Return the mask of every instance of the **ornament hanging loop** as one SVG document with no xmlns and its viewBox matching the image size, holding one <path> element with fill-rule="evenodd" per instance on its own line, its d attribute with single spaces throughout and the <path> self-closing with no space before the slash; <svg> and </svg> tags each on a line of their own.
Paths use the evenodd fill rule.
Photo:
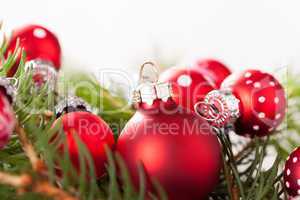
<svg viewBox="0 0 300 200">
<path fill-rule="evenodd" d="M 150 61 L 147 61 L 141 65 L 139 75 L 139 82 L 137 87 L 133 92 L 133 96 L 132 100 L 134 104 L 139 103 L 145 103 L 149 105 L 152 105 L 155 100 L 160 99 L 166 102 L 172 95 L 172 91 L 171 84 L 169 83 L 159 82 L 159 69 L 158 65 L 154 62 Z M 147 65 L 151 67 L 151 72 L 145 70 Z"/>
<path fill-rule="evenodd" d="M 209 122 L 211 122 L 215 121 L 218 117 L 220 112 L 214 105 L 207 103 L 203 101 L 198 101 L 194 106 L 194 110 L 197 115 L 203 119 Z"/>
<path fill-rule="evenodd" d="M 234 122 L 240 116 L 239 103 L 240 101 L 230 92 L 232 91 L 222 90 L 213 90 L 207 94 L 203 102 L 199 102 L 194 105 L 194 110 L 197 115 L 209 122 L 213 125 L 219 127 L 223 127 L 228 125 Z"/>
<path fill-rule="evenodd" d="M 140 68 L 139 77 L 139 84 L 143 83 L 144 82 L 149 82 L 156 83 L 158 81 L 159 75 L 159 68 L 157 64 L 155 62 L 151 61 L 146 61 L 148 62 L 143 63 Z M 145 74 L 146 68 L 147 66 L 151 66 L 151 70 L 153 73 L 154 77 L 152 77 L 146 73 Z"/>
</svg>

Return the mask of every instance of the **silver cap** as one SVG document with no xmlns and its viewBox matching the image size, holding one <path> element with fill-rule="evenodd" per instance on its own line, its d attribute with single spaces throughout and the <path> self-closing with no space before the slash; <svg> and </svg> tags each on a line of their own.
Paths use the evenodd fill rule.
<svg viewBox="0 0 300 200">
<path fill-rule="evenodd" d="M 17 80 L 13 78 L 10 78 L 0 77 L 0 87 L 4 88 L 5 92 L 9 99 L 11 103 L 14 103 L 16 100 L 17 90 L 16 86 L 17 84 Z"/>
<path fill-rule="evenodd" d="M 172 97 L 172 88 L 170 83 L 158 82 L 158 66 L 154 62 L 148 61 L 143 64 L 140 69 L 140 77 L 139 84 L 135 90 L 133 92 L 133 97 L 132 99 L 133 103 L 145 103 L 149 105 L 153 104 L 154 100 L 159 99 L 165 102 L 169 99 L 168 98 Z M 150 66 L 152 70 L 151 69 L 152 72 L 147 71 L 145 70 L 146 66 Z"/>
<path fill-rule="evenodd" d="M 25 64 L 25 70 L 28 72 L 32 72 L 33 76 L 33 78 L 38 75 L 40 76 L 41 80 L 35 82 L 37 87 L 40 87 L 44 84 L 42 83 L 47 83 L 50 90 L 54 90 L 56 88 L 57 78 L 58 73 L 57 72 L 55 68 L 51 62 L 47 62 L 40 59 L 34 59 L 36 60 L 27 61 Z"/>
<path fill-rule="evenodd" d="M 79 97 L 75 96 L 68 96 L 68 97 L 60 101 L 55 108 L 55 112 L 57 117 L 59 117 L 64 113 L 66 112 L 67 114 L 68 112 L 81 111 L 92 112 L 92 110 L 89 104 Z"/>
<path fill-rule="evenodd" d="M 195 108 L 196 115 L 197 114 L 201 117 L 210 122 L 214 125 L 220 127 L 222 127 L 233 124 L 240 116 L 240 111 L 239 106 L 240 100 L 234 96 L 234 95 L 230 90 L 226 89 L 224 90 L 214 90 L 208 93 L 205 98 L 203 102 L 199 102 L 195 104 L 194 108 Z"/>
</svg>

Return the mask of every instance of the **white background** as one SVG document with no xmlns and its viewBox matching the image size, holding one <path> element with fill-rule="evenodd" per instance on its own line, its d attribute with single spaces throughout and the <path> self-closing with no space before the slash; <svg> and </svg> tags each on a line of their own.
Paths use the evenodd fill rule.
<svg viewBox="0 0 300 200">
<path fill-rule="evenodd" d="M 110 68 L 133 69 L 147 59 L 157 59 L 165 63 L 172 63 L 177 62 L 187 64 L 198 58 L 213 57 L 221 59 L 233 69 L 256 68 L 263 68 L 270 71 L 285 65 L 290 65 L 295 68 L 300 64 L 300 0 L 219 0 L 195 1 L 153 0 L 149 1 L 143 0 L 120 0 L 94 1 L 90 0 L 80 1 L 45 0 L 41 1 L 28 0 L 24 1 L 16 0 L 1 0 L 0 9 L 0 19 L 4 20 L 6 32 L 16 27 L 30 23 L 37 23 L 47 26 L 58 35 L 63 47 L 64 61 L 66 65 L 83 66 L 87 69 L 94 71 L 100 68 Z"/>
</svg>

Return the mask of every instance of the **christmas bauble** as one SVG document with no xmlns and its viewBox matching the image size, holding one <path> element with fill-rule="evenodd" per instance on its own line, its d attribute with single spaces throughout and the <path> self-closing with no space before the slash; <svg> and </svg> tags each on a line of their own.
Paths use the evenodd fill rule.
<svg viewBox="0 0 300 200">
<path fill-rule="evenodd" d="M 10 137 L 13 132 L 15 125 L 15 116 L 11 106 L 7 97 L 5 93 L 3 93 L 3 90 L 0 90 L 0 149 L 2 149 L 8 142 Z"/>
<path fill-rule="evenodd" d="M 300 195 L 300 148 L 298 147 L 290 154 L 286 161 L 284 171 L 284 183 L 286 190 L 288 194 L 294 197 L 295 196 Z"/>
<path fill-rule="evenodd" d="M 255 136 L 264 136 L 270 134 L 284 119 L 286 108 L 286 104 L 285 91 L 281 85 L 272 75 L 256 70 L 247 70 L 240 73 L 235 73 L 226 78 L 222 84 L 221 89 L 210 92 L 205 99 L 205 102 L 213 106 L 217 111 L 216 117 L 208 117 L 210 120 L 219 125 L 226 125 L 230 123 L 234 123 L 235 130 L 238 134 L 252 137 Z"/>
<path fill-rule="evenodd" d="M 36 60 L 44 63 L 57 70 L 59 70 L 61 62 L 61 48 L 58 40 L 56 36 L 50 31 L 46 28 L 38 25 L 29 25 L 13 30 L 13 32 L 6 52 L 6 56 L 14 51 L 18 38 L 20 42 L 20 47 L 23 48 L 26 53 L 26 61 L 32 61 Z M 17 70 L 19 62 L 19 59 L 8 73 L 9 76 L 13 76 Z"/>
<path fill-rule="evenodd" d="M 210 83 L 214 83 L 212 84 L 217 88 L 219 88 L 221 85 L 224 79 L 231 74 L 231 72 L 227 66 L 219 61 L 212 59 L 203 59 L 205 60 L 200 60 L 195 63 L 192 67 L 194 69 L 198 71 L 203 74 L 205 78 L 209 80 Z"/>
<path fill-rule="evenodd" d="M 159 81 L 163 82 L 167 82 L 171 83 L 172 87 L 172 95 L 173 93 L 172 99 L 179 105 L 185 108 L 189 111 L 193 112 L 195 103 L 204 99 L 205 95 L 209 92 L 214 89 L 212 85 L 207 81 L 201 73 L 195 70 L 187 68 L 180 68 L 174 67 L 167 70 L 160 75 Z"/>
<path fill-rule="evenodd" d="M 157 180 L 168 194 L 169 199 L 174 200 L 191 199 L 206 199 L 208 194 L 212 191 L 218 182 L 221 165 L 221 151 L 219 142 L 217 138 L 213 133 L 209 124 L 194 114 L 179 106 L 172 98 L 169 85 L 161 82 L 154 82 L 140 85 L 134 93 L 134 101 L 137 105 L 137 111 L 127 124 L 118 139 L 117 146 L 117 150 L 120 154 L 126 163 L 132 179 L 137 188 L 139 184 L 139 174 L 138 169 L 139 163 L 144 168 L 148 182 L 146 182 L 148 192 L 152 191 L 151 180 Z M 144 107 L 145 103 L 149 107 Z"/>
<path fill-rule="evenodd" d="M 107 159 L 105 149 L 105 144 L 109 148 L 113 149 L 114 141 L 113 132 L 105 121 L 98 116 L 86 111 L 77 111 L 80 110 L 84 110 L 83 107 L 80 107 L 77 100 L 73 98 L 73 99 L 68 101 L 68 108 L 58 108 L 57 111 L 61 111 L 59 120 L 61 120 L 63 131 L 66 136 L 68 146 L 67 146 L 70 158 L 72 162 L 76 169 L 80 172 L 79 150 L 78 149 L 74 134 L 76 134 L 80 140 L 86 147 L 90 154 L 93 160 L 97 178 L 101 177 L 105 171 L 105 166 Z M 64 150 L 65 146 L 60 146 L 60 150 Z"/>
</svg>

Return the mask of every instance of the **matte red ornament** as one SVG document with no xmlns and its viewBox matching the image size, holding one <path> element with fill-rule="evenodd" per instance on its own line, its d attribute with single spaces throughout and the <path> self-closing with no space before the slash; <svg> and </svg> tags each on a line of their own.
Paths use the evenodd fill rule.
<svg viewBox="0 0 300 200">
<path fill-rule="evenodd" d="M 217 117 L 209 119 L 210 121 L 217 122 L 218 125 L 226 125 L 233 123 L 237 134 L 253 137 L 256 136 L 265 136 L 271 134 L 276 127 L 283 121 L 286 110 L 286 102 L 285 91 L 281 85 L 272 75 L 256 70 L 247 70 L 240 73 L 235 73 L 226 78 L 222 84 L 221 89 L 213 91 L 206 96 L 206 103 L 214 105 L 214 106 L 218 111 Z"/>
<path fill-rule="evenodd" d="M 46 28 L 42 26 L 36 25 L 29 25 L 13 30 L 11 38 L 9 42 L 8 48 L 6 52 L 6 56 L 14 51 L 18 37 L 20 42 L 20 47 L 23 48 L 26 53 L 26 61 L 30 61 L 37 60 L 41 61 L 44 63 L 46 63 L 58 71 L 60 69 L 61 61 L 61 48 L 58 39 L 55 34 Z M 19 59 L 11 69 L 8 74 L 9 76 L 13 76 L 17 70 L 19 64 L 20 56 Z"/>
<path fill-rule="evenodd" d="M 170 200 L 195 199 L 205 199 L 218 183 L 221 165 L 220 145 L 216 136 L 211 132 L 210 127 L 204 120 L 182 109 L 178 109 L 176 112 L 172 111 L 170 113 L 159 111 L 154 114 L 150 114 L 139 110 L 137 112 L 128 123 L 118 139 L 117 150 L 121 155 L 127 164 L 129 171 L 136 186 L 138 186 L 138 163 L 142 163 L 145 169 L 147 176 L 151 179 L 157 179 L 166 191 Z"/>
<path fill-rule="evenodd" d="M 139 174 L 138 169 L 139 163 L 144 168 L 147 180 L 146 187 L 148 192 L 154 192 L 151 181 L 157 180 L 166 191 L 170 200 L 180 200 L 187 199 L 191 200 L 206 199 L 208 195 L 218 183 L 221 165 L 221 150 L 219 142 L 216 135 L 212 131 L 210 125 L 202 119 L 178 105 L 173 101 L 168 84 L 155 82 L 149 83 L 141 86 L 135 92 L 134 101 L 137 105 L 137 111 L 126 125 L 118 139 L 117 146 L 117 152 L 119 152 L 127 165 L 129 171 L 134 184 L 137 188 L 139 184 Z M 146 103 L 149 107 L 144 107 Z"/>
<path fill-rule="evenodd" d="M 10 103 L 6 95 L 3 91 L 5 90 L 1 89 L 0 92 L 0 149 L 2 149 L 8 142 L 10 137 L 13 132 L 15 125 L 16 121 L 15 120 L 15 116 Z"/>
<path fill-rule="evenodd" d="M 286 161 L 284 169 L 284 183 L 287 193 L 293 197 L 300 195 L 300 147 L 298 147 L 290 154 Z"/>
<path fill-rule="evenodd" d="M 113 133 L 109 126 L 106 123 L 106 122 L 99 117 L 89 112 L 81 111 L 77 111 L 64 114 L 61 116 L 63 131 L 66 136 L 68 146 L 68 150 L 70 158 L 73 164 L 80 173 L 80 169 L 79 152 L 74 135 L 75 133 L 84 145 L 85 144 L 93 160 L 97 178 L 101 177 L 105 171 L 105 166 L 107 159 L 105 151 L 105 145 L 112 149 L 114 144 L 114 140 Z M 64 146 L 59 147 L 63 150 Z"/>
<path fill-rule="evenodd" d="M 204 77 L 211 83 L 216 87 L 214 88 L 220 88 L 221 85 L 224 79 L 231 74 L 231 72 L 229 68 L 224 64 L 217 60 L 211 59 L 203 59 L 205 60 L 200 60 L 196 62 L 196 64 L 191 67 L 203 74 Z"/>
<path fill-rule="evenodd" d="M 214 89 L 214 88 L 205 78 L 201 73 L 193 69 L 185 68 L 180 68 L 174 67 L 167 70 L 160 75 L 159 81 L 163 82 L 167 82 L 171 83 L 172 87 L 172 99 L 179 105 L 185 108 L 189 111 L 194 111 L 194 104 L 199 101 L 203 100 L 207 93 Z"/>
</svg>

